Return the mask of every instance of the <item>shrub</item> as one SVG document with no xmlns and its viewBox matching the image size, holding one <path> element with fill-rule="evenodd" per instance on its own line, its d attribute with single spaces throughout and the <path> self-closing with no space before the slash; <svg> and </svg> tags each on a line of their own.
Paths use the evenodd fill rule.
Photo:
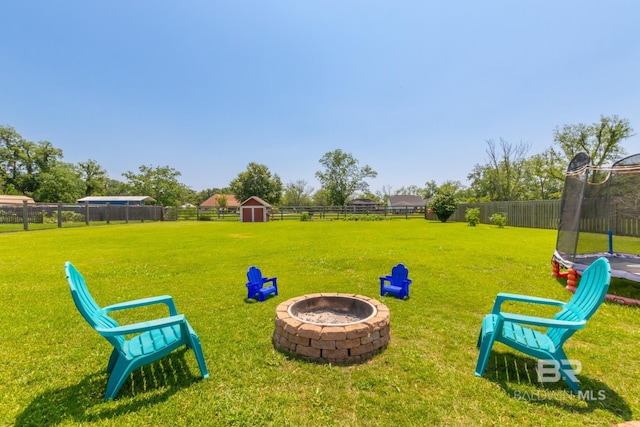
<svg viewBox="0 0 640 427">
<path fill-rule="evenodd" d="M 85 217 L 83 214 L 77 213 L 73 211 L 62 211 L 61 214 L 62 222 L 83 222 L 85 221 Z"/>
<path fill-rule="evenodd" d="M 438 219 L 442 222 L 446 222 L 449 218 L 455 211 L 457 207 L 457 202 L 453 194 L 449 192 L 444 192 L 438 191 L 429 204 L 428 208 L 433 211 Z"/>
<path fill-rule="evenodd" d="M 480 208 L 475 207 L 477 208 L 467 208 L 465 211 L 465 218 L 469 226 L 475 227 L 476 225 L 480 223 Z"/>
<path fill-rule="evenodd" d="M 496 225 L 500 228 L 504 228 L 507 224 L 507 216 L 499 213 L 494 213 L 490 218 L 491 222 Z"/>
<path fill-rule="evenodd" d="M 303 221 L 310 221 L 311 219 L 311 217 L 309 213 L 307 212 L 302 212 L 301 215 L 300 220 Z"/>
</svg>

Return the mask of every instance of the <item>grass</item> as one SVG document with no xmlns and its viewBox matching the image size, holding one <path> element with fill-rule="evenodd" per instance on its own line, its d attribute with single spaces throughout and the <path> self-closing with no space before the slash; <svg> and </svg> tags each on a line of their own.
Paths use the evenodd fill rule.
<svg viewBox="0 0 640 427">
<path fill-rule="evenodd" d="M 564 345 L 567 355 L 582 362 L 581 389 L 593 392 L 594 399 L 581 399 L 569 393 L 565 383 L 545 384 L 537 382 L 535 360 L 497 343 L 484 377 L 474 377 L 477 333 L 482 317 L 490 311 L 496 292 L 512 292 L 569 300 L 562 282 L 552 278 L 550 262 L 556 239 L 555 231 L 426 221 L 332 222 L 276 222 L 264 224 L 203 222 L 139 223 L 1 234 L 0 289 L 3 304 L 0 385 L 0 425 L 210 425 L 231 426 L 534 425 L 607 425 L 640 418 L 640 359 L 637 352 L 640 324 L 638 309 L 605 302 L 590 322 Z M 64 276 L 63 262 L 69 260 L 81 271 L 99 305 L 154 295 L 171 294 L 200 337 L 211 377 L 202 381 L 192 351 L 179 351 L 134 373 L 114 401 L 102 402 L 108 376 L 103 372 L 112 348 L 85 323 L 73 305 Z M 271 342 L 275 306 L 286 299 L 313 292 L 357 293 L 380 299 L 391 309 L 391 342 L 388 348 L 367 363 L 348 367 L 315 364 L 293 359 L 273 349 Z M 246 269 L 251 265 L 259 266 L 265 274 L 277 276 L 281 295 L 258 304 L 245 300 Z M 412 281 L 410 300 L 378 297 L 379 278 L 400 261 L 408 267 Z M 151 307 L 118 316 L 123 324 L 166 314 Z M 529 307 L 506 306 L 525 313 L 533 313 Z"/>
</svg>

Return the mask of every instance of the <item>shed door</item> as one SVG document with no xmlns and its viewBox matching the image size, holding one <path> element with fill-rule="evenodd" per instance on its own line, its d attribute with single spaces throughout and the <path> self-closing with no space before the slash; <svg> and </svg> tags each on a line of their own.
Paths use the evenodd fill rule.
<svg viewBox="0 0 640 427">
<path fill-rule="evenodd" d="M 243 207 L 242 210 L 242 222 L 252 222 L 253 218 L 253 209 L 249 207 Z"/>
<path fill-rule="evenodd" d="M 264 222 L 264 213 L 265 209 L 262 207 L 255 207 L 253 210 L 253 221 L 256 222 Z"/>
</svg>

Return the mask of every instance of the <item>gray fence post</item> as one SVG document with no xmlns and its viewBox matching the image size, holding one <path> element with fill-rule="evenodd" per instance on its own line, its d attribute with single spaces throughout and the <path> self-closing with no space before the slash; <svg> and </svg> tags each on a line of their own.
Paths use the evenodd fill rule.
<svg viewBox="0 0 640 427">
<path fill-rule="evenodd" d="M 87 226 L 90 224 L 89 217 L 89 202 L 87 201 L 85 201 L 85 222 Z"/>
<path fill-rule="evenodd" d="M 23 211 L 22 215 L 23 219 L 23 226 L 25 231 L 28 231 L 28 213 L 27 200 L 23 200 Z"/>
<path fill-rule="evenodd" d="M 62 228 L 62 204 L 60 201 L 57 206 L 57 222 L 58 228 Z"/>
<path fill-rule="evenodd" d="M 105 214 L 106 220 L 106 224 L 110 224 L 110 204 L 108 201 L 106 204 Z"/>
</svg>

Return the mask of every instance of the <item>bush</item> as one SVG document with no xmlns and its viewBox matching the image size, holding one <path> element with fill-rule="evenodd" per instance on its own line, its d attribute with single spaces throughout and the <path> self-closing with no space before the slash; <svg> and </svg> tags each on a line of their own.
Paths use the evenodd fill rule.
<svg viewBox="0 0 640 427">
<path fill-rule="evenodd" d="M 51 213 L 51 215 L 48 215 L 47 211 L 43 210 L 41 213 L 42 217 L 42 222 L 48 224 L 53 224 L 57 223 L 57 214 Z"/>
<path fill-rule="evenodd" d="M 438 191 L 429 204 L 428 208 L 433 211 L 438 219 L 442 222 L 446 222 L 449 218 L 455 211 L 457 207 L 457 202 L 453 194 L 448 192 L 442 192 Z"/>
<path fill-rule="evenodd" d="M 465 211 L 465 218 L 469 226 L 475 227 L 476 225 L 480 223 L 480 208 L 475 207 L 477 208 L 467 208 Z"/>
<path fill-rule="evenodd" d="M 499 213 L 494 213 L 490 218 L 491 222 L 496 225 L 500 228 L 504 228 L 507 224 L 507 216 Z"/>
<path fill-rule="evenodd" d="M 309 213 L 307 212 L 303 212 L 302 211 L 300 220 L 303 221 L 310 221 L 311 219 L 311 217 Z"/>
<path fill-rule="evenodd" d="M 85 221 L 85 217 L 83 214 L 77 213 L 73 211 L 62 211 L 61 214 L 62 222 L 83 222 Z"/>
</svg>

